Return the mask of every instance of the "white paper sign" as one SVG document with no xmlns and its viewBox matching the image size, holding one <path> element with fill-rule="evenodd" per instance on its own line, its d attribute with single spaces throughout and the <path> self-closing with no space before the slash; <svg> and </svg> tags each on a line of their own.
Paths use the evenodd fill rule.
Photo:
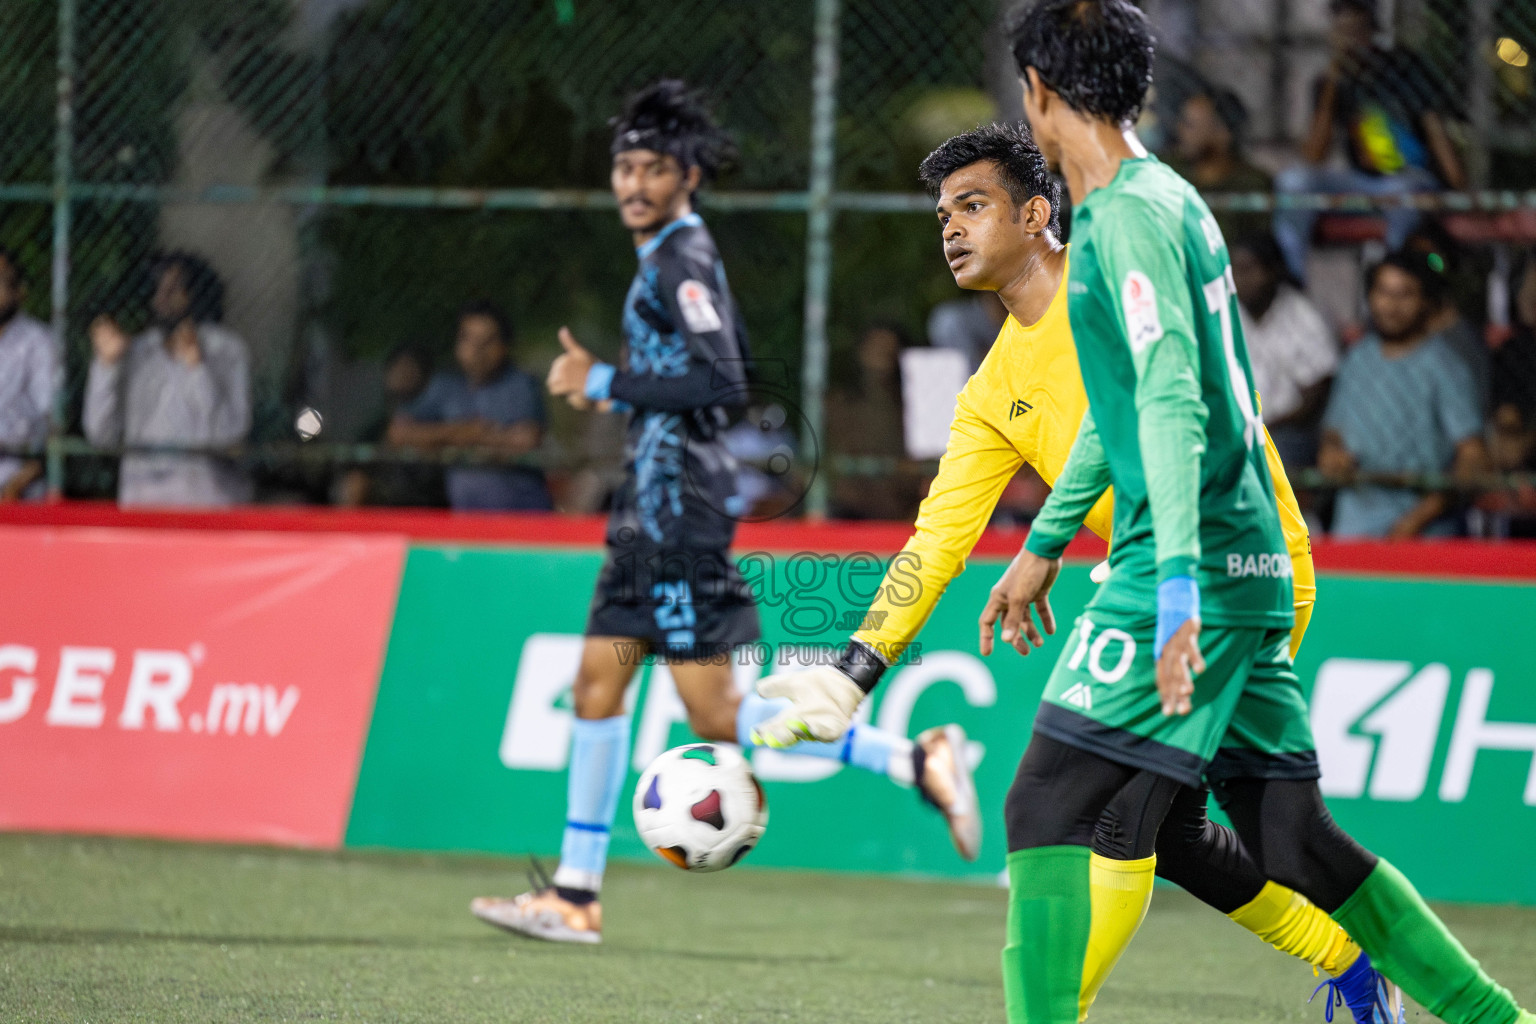
<svg viewBox="0 0 1536 1024">
<path fill-rule="evenodd" d="M 901 353 L 900 359 L 904 413 L 904 444 L 909 457 L 915 459 L 937 458 L 944 453 L 955 412 L 958 393 L 962 390 L 969 376 L 969 368 L 964 356 L 956 350 L 935 348 L 909 348 Z"/>
</svg>

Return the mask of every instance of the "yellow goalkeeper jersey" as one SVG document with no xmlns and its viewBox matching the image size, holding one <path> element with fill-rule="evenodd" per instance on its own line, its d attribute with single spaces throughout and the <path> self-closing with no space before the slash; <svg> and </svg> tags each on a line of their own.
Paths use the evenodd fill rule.
<svg viewBox="0 0 1536 1024">
<path fill-rule="evenodd" d="M 1068 275 L 1064 264 L 1060 286 L 1042 318 L 1026 327 L 1009 315 L 981 366 L 962 389 L 939 470 L 918 512 L 913 535 L 893 561 L 856 639 L 868 644 L 893 662 L 918 634 L 951 580 L 959 575 L 992 514 L 1003 489 L 1025 463 L 1031 465 L 1048 485 L 1053 485 L 1064 466 L 1088 405 L 1068 319 L 1066 291 Z M 1305 627 L 1301 604 L 1309 611 L 1315 596 L 1308 532 L 1277 454 L 1266 432 L 1266 451 L 1288 547 L 1294 563 L 1298 621 L 1293 637 L 1293 652 Z M 1112 519 L 1112 492 L 1106 491 L 1085 518 L 1086 527 L 1108 541 Z"/>
</svg>

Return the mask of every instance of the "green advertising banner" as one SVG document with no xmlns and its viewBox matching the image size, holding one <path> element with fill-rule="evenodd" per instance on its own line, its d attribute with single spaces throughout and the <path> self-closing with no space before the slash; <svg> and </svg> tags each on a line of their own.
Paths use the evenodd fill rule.
<svg viewBox="0 0 1536 1024">
<path fill-rule="evenodd" d="M 1536 665 L 1515 624 L 1536 620 L 1536 587 L 1327 576 L 1297 671 L 1314 691 L 1313 721 L 1330 805 L 1345 828 L 1406 871 L 1431 898 L 1536 904 L 1536 877 L 1506 870 L 1509 851 L 1536 849 Z M 556 855 L 564 819 L 571 693 L 588 601 L 601 556 L 596 550 L 418 546 L 409 555 L 347 836 L 348 845 Z M 942 820 L 907 788 L 832 761 L 758 750 L 751 757 L 770 799 L 771 823 L 750 864 L 993 878 L 1004 866 L 1001 805 L 1026 742 L 1037 703 L 1070 621 L 1092 593 L 1086 565 L 1069 566 L 1052 596 L 1064 630 L 1027 659 L 1005 647 L 984 660 L 977 652 L 976 617 L 1005 562 L 977 559 L 948 592 L 921 637 L 920 652 L 890 673 L 868 708 L 872 722 L 903 734 L 955 720 L 969 732 L 986 827 L 980 862 L 966 865 L 953 853 Z M 870 555 L 746 555 L 760 584 L 764 645 L 744 649 L 733 665 L 739 685 L 844 643 L 880 580 L 881 564 Z M 665 667 L 645 666 L 631 687 L 633 742 L 631 780 L 659 752 L 693 738 Z M 615 857 L 650 857 L 635 835 L 626 797 L 615 825 Z"/>
</svg>

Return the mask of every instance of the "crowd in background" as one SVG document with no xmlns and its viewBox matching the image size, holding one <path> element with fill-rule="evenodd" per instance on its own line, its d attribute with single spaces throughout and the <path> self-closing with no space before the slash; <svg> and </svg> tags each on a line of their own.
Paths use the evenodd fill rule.
<svg viewBox="0 0 1536 1024">
<path fill-rule="evenodd" d="M 1346 309 L 1322 309 L 1307 287 L 1320 220 L 1361 221 L 1300 207 L 1268 212 L 1229 209 L 1218 202 L 1215 216 L 1228 245 L 1245 336 L 1266 427 L 1293 477 L 1299 488 L 1312 528 L 1343 538 L 1394 538 L 1492 533 L 1536 534 L 1536 503 L 1526 488 L 1478 488 L 1494 474 L 1536 469 L 1536 250 L 1528 251 L 1505 280 L 1512 298 L 1507 323 L 1488 322 L 1483 282 L 1470 271 L 1463 244 L 1436 218 L 1408 206 L 1388 206 L 1349 244 L 1359 270 L 1359 295 Z M 1447 125 L 1454 106 L 1412 50 L 1379 46 L 1374 4 L 1339 0 L 1332 4 L 1331 62 L 1315 85 L 1309 133 L 1294 161 L 1271 174 L 1245 152 L 1246 111 L 1234 93 L 1207 82 L 1180 102 L 1161 156 L 1205 195 L 1271 193 L 1279 196 L 1347 194 L 1387 198 L 1466 187 L 1467 173 Z M 947 302 L 930 317 L 928 343 L 961 351 L 975 367 L 1003 315 L 990 295 Z M 1043 497 L 1043 485 L 1022 481 L 1004 496 L 1002 514 L 1026 519 Z M 860 498 L 833 507 L 854 517 L 883 515 L 886 501 Z M 834 452 L 844 445 L 834 432 L 828 442 Z"/>
<path fill-rule="evenodd" d="M 1406 206 L 1384 209 L 1379 231 L 1347 242 L 1360 270 L 1360 293 L 1348 309 L 1322 309 L 1307 285 L 1321 220 L 1316 209 L 1240 210 L 1214 204 L 1229 250 L 1242 322 L 1266 424 L 1316 528 L 1340 537 L 1387 538 L 1481 532 L 1536 533 L 1536 500 L 1517 489 L 1478 489 L 1492 474 L 1536 468 L 1536 257 L 1513 268 L 1509 323 L 1485 323 L 1488 304 L 1458 239 L 1435 217 Z M 622 474 L 622 434 L 609 417 L 589 417 L 578 473 L 547 473 L 520 457 L 541 451 L 548 430 L 541 380 L 518 366 L 514 325 L 495 303 L 468 296 L 451 324 L 453 365 L 437 368 L 429 344 L 400 346 L 383 361 L 377 416 L 358 440 L 429 457 L 333 466 L 307 496 L 343 505 L 446 507 L 462 510 L 600 510 Z M 123 449 L 116 488 L 122 505 L 205 507 L 247 503 L 256 493 L 250 465 L 230 452 L 252 429 L 250 354 L 245 341 L 222 325 L 223 284 L 209 263 L 194 253 L 172 251 L 153 261 L 145 309 L 103 312 L 90 323 L 91 358 L 79 424 L 86 439 L 105 450 Z M 1466 187 L 1466 172 L 1448 127 L 1452 108 L 1411 50 L 1378 46 L 1372 3 L 1335 0 L 1331 62 L 1315 86 L 1310 131 L 1292 163 L 1266 171 L 1246 152 L 1244 106 L 1231 92 L 1210 84 L 1183 97 L 1160 154 L 1208 197 L 1234 193 L 1402 195 Z M 831 374 L 818 453 L 830 478 L 829 511 L 842 518 L 911 519 L 932 468 L 904 448 L 901 352 L 915 342 L 895 323 L 871 323 Z M 16 254 L 0 249 L 0 500 L 41 500 L 47 491 L 39 451 L 57 420 L 63 349 L 48 327 L 23 311 L 29 283 Z M 729 437 L 742 462 L 741 492 L 762 515 L 793 511 L 804 482 L 794 467 L 765 468 L 770 456 L 806 446 L 781 407 L 751 408 Z M 994 295 L 964 295 L 933 308 L 922 343 L 955 351 L 971 370 L 979 365 L 1006 315 Z M 1043 483 L 1023 476 L 1005 492 L 999 517 L 1025 522 L 1044 498 Z M 444 453 L 469 453 L 458 465 L 429 458 Z"/>
</svg>

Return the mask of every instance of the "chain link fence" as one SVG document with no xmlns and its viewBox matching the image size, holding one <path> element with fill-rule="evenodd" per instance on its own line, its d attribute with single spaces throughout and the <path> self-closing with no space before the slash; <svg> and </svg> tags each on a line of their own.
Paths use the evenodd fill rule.
<svg viewBox="0 0 1536 1024">
<path fill-rule="evenodd" d="M 332 501 L 345 468 L 403 456 L 378 445 L 388 406 L 382 360 L 407 345 L 450 367 L 456 308 L 481 296 L 506 306 L 517 329 L 516 362 L 541 379 L 565 324 L 603 357 L 617 354 L 619 305 L 634 268 L 607 191 L 609 121 L 628 92 L 665 75 L 705 88 L 718 118 L 737 135 L 741 159 L 703 199 L 759 358 L 777 366 L 787 399 L 804 407 L 810 433 L 822 430 L 822 395 L 858 374 L 857 342 L 873 324 L 925 342 L 932 309 L 960 297 L 937 251 L 929 201 L 916 190 L 915 165 L 940 140 L 986 119 L 1019 115 L 1017 88 L 997 0 L 910 0 L 880 5 L 849 0 L 688 0 L 670 5 L 543 0 L 8 0 L 0 10 L 0 234 L 28 282 L 23 308 L 55 330 L 66 368 L 55 406 L 50 485 L 68 497 L 113 495 L 117 456 L 82 439 L 92 319 L 109 314 L 131 333 L 150 322 L 152 254 L 181 250 L 205 257 L 225 284 L 224 321 L 251 349 L 251 426 L 240 454 L 255 477 L 257 500 Z M 1461 187 L 1398 197 L 1253 187 L 1210 191 L 1212 206 L 1261 224 L 1278 205 L 1356 214 L 1323 217 L 1310 292 L 1341 330 L 1363 322 L 1360 245 L 1380 247 L 1375 212 L 1413 203 L 1447 225 L 1460 246 L 1466 317 L 1497 340 L 1522 331 L 1517 299 L 1524 251 L 1536 238 L 1536 0 L 1384 0 L 1374 5 L 1378 45 L 1420 55 L 1419 74 L 1466 167 Z M 1174 159 L 1188 97 L 1219 92 L 1241 101 L 1232 127 L 1250 161 L 1273 174 L 1297 160 L 1308 138 L 1318 78 L 1329 69 L 1338 24 L 1327 0 L 1144 0 L 1161 39 L 1156 96 L 1141 127 L 1150 144 Z M 613 458 L 612 440 L 560 405 L 540 460 L 565 473 Z M 325 413 L 325 434 L 302 449 L 294 442 L 294 415 L 306 405 Z M 889 465 L 861 449 L 850 471 L 890 474 Z M 1019 514 L 1026 517 L 1040 489 L 1024 488 Z M 1525 470 L 1523 456 L 1489 468 Z"/>
</svg>

